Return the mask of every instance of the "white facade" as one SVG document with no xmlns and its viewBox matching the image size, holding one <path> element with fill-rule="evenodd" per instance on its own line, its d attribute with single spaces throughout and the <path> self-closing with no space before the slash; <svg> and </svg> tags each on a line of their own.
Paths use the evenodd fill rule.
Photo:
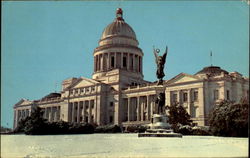
<svg viewBox="0 0 250 158">
<path fill-rule="evenodd" d="M 69 122 L 84 122 L 95 123 L 99 125 L 112 124 L 116 124 L 125 126 L 131 124 L 144 124 L 149 122 L 151 117 L 156 112 L 155 101 L 155 97 L 161 90 L 165 91 L 166 97 L 166 105 L 170 105 L 178 103 L 185 107 L 194 122 L 199 125 L 207 125 L 207 118 L 212 106 L 216 103 L 224 99 L 238 102 L 243 98 L 249 98 L 249 79 L 244 77 L 236 72 L 230 73 L 215 66 L 206 67 L 195 75 L 191 75 L 182 73 L 165 82 L 162 87 L 157 86 L 156 83 L 152 83 L 143 79 L 143 51 L 138 47 L 138 43 L 134 30 L 122 19 L 122 10 L 118 9 L 116 13 L 116 19 L 109 25 L 105 28 L 100 40 L 99 45 L 94 51 L 94 72 L 91 80 L 83 77 L 77 78 L 72 78 L 62 81 L 62 93 L 52 93 L 39 100 L 31 101 L 23 99 L 14 105 L 14 128 L 16 127 L 19 120 L 28 116 L 31 112 L 32 106 L 40 106 L 44 111 L 44 117 L 51 121 L 57 121 L 61 120 Z"/>
</svg>

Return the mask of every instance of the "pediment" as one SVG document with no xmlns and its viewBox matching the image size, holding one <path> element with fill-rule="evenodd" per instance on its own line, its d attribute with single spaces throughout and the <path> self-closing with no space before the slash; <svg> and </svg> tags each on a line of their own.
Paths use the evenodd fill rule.
<svg viewBox="0 0 250 158">
<path fill-rule="evenodd" d="M 15 106 L 18 106 L 30 104 L 32 103 L 32 101 L 24 99 L 21 99 L 17 104 L 16 102 Z"/>
<path fill-rule="evenodd" d="M 199 81 L 200 79 L 200 78 L 196 76 L 183 73 L 182 73 L 178 75 L 168 81 L 167 84 L 175 84 L 188 82 L 192 82 Z"/>
<path fill-rule="evenodd" d="M 99 82 L 92 79 L 85 78 L 81 77 L 82 78 L 79 78 L 77 82 L 70 86 L 70 88 L 78 88 L 92 86 L 98 84 Z"/>
</svg>

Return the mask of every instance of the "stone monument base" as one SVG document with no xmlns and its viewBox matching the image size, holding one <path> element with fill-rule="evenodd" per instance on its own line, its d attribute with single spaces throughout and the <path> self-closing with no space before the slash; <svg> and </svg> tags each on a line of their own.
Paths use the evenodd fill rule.
<svg viewBox="0 0 250 158">
<path fill-rule="evenodd" d="M 168 123 L 168 119 L 166 115 L 164 114 L 154 114 L 152 118 L 151 117 L 151 122 L 149 125 L 148 123 L 149 129 L 147 129 L 145 133 L 140 133 L 139 132 L 138 137 L 180 137 L 181 139 L 182 135 L 183 134 L 176 133 L 175 134 L 171 128 L 170 124 Z"/>
</svg>

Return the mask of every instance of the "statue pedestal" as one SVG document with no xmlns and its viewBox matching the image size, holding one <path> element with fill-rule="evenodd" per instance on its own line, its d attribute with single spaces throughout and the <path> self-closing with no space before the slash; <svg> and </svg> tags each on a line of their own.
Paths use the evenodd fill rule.
<svg viewBox="0 0 250 158">
<path fill-rule="evenodd" d="M 156 95 L 160 93 L 165 93 L 165 89 L 167 88 L 162 85 L 156 85 L 154 88 L 156 92 Z"/>
<path fill-rule="evenodd" d="M 149 130 L 148 128 L 145 133 L 140 133 L 139 132 L 138 137 L 180 137 L 181 139 L 182 135 L 183 134 L 176 133 L 175 134 L 171 128 L 171 126 L 168 122 L 168 117 L 164 114 L 154 114 L 151 120 L 151 123 L 147 126 L 149 126 Z"/>
</svg>

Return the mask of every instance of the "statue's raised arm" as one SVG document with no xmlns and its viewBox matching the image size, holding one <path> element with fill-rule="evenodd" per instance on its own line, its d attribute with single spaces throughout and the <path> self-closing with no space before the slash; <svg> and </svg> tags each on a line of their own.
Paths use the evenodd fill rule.
<svg viewBox="0 0 250 158">
<path fill-rule="evenodd" d="M 162 60 L 163 66 L 165 64 L 168 51 L 168 47 L 166 45 L 166 49 L 165 52 L 162 57 L 163 58 Z"/>
<path fill-rule="evenodd" d="M 153 52 L 155 57 L 155 61 L 157 65 L 158 63 L 158 57 L 159 49 L 155 49 L 153 46 Z"/>
</svg>

